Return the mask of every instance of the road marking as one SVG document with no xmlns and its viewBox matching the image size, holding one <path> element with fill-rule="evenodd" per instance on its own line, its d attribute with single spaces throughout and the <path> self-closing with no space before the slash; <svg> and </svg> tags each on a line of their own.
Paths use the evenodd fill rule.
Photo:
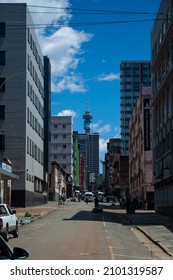
<svg viewBox="0 0 173 280">
<path fill-rule="evenodd" d="M 41 227 L 49 222 L 51 220 L 48 220 L 43 223 L 33 228 L 33 230 L 35 230 Z"/>
<path fill-rule="evenodd" d="M 102 215 L 102 219 L 104 227 L 106 227 L 106 224 L 103 216 Z"/>
<path fill-rule="evenodd" d="M 147 259 L 143 257 L 134 256 L 130 255 L 120 254 L 114 254 L 114 255 L 122 257 L 127 257 L 131 259 L 136 259 L 134 260 L 139 259 L 144 260 L 142 259 L 146 260 Z M 146 258 L 148 259 L 153 259 L 151 258 Z"/>
<path fill-rule="evenodd" d="M 112 260 L 115 260 L 115 254 L 113 252 L 113 248 L 110 246 L 108 246 L 108 247 L 111 257 Z"/>
</svg>

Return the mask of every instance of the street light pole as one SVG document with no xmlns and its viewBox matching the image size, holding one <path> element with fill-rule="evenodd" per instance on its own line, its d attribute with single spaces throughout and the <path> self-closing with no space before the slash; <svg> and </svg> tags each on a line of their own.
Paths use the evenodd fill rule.
<svg viewBox="0 0 173 280">
<path fill-rule="evenodd" d="M 27 73 L 25 72 L 27 71 L 21 71 L 23 72 L 18 72 L 12 75 L 11 75 L 4 79 L 5 80 L 1 83 L 0 87 L 0 91 L 1 90 L 3 86 L 6 82 L 7 81 L 10 79 L 15 78 L 13 77 L 19 76 Z"/>
</svg>

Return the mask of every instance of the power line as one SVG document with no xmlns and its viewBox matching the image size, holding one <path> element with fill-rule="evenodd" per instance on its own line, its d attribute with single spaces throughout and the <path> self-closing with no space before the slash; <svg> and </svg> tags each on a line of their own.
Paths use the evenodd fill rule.
<svg viewBox="0 0 173 280">
<path fill-rule="evenodd" d="M 39 24 L 21 25 L 20 24 L 16 25 L 12 24 L 14 25 L 8 27 L 8 30 L 22 29 L 25 28 L 37 29 L 59 27 L 74 27 L 85 26 L 102 25 L 119 24 L 133 23 L 146 22 L 150 22 L 163 20 L 163 18 L 156 19 L 154 18 L 152 19 L 141 19 L 127 20 L 111 21 L 107 21 L 89 22 L 80 22 L 64 24 L 55 23 L 49 24 Z"/>
<path fill-rule="evenodd" d="M 156 15 L 156 14 L 165 15 L 169 13 L 161 12 L 162 13 L 154 12 L 156 13 L 152 12 L 136 11 L 130 11 L 112 10 L 94 9 L 88 9 L 78 8 L 74 8 L 64 7 L 66 8 L 58 7 L 40 6 L 32 5 L 28 5 L 28 7 L 41 8 L 49 9 L 66 10 L 70 11 L 72 14 L 74 10 L 75 11 L 86 12 L 86 11 L 91 13 L 92 14 L 98 13 L 105 14 L 137 14 Z M 34 10 L 33 14 L 35 12 Z M 55 13 L 55 11 L 52 12 Z M 47 13 L 49 13 L 48 11 Z"/>
<path fill-rule="evenodd" d="M 104 15 L 102 14 L 109 15 L 113 14 L 126 15 L 157 15 L 155 14 L 164 15 L 170 15 L 173 13 L 161 12 L 153 12 L 135 11 L 117 10 L 112 10 L 94 9 L 88 9 L 78 8 L 60 7 L 41 6 L 31 5 L 27 5 L 28 7 L 48 9 L 53 9 L 53 11 L 35 11 L 30 11 L 30 13 L 38 13 L 57 14 L 57 11 L 54 10 L 65 11 L 71 12 L 69 13 L 72 14 L 91 14 L 96 15 L 94 14 L 99 14 Z M 7 5 L 9 5 L 8 3 Z M 8 12 L 10 12 L 9 10 Z"/>
</svg>

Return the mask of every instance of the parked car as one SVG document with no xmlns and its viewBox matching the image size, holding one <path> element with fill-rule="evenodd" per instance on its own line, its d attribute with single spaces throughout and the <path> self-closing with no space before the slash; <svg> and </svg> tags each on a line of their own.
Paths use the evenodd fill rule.
<svg viewBox="0 0 173 280">
<path fill-rule="evenodd" d="M 0 236 L 0 260 L 9 259 L 13 260 L 18 259 L 24 259 L 28 258 L 29 254 L 29 252 L 25 249 L 17 247 L 14 247 L 13 250 L 11 249 L 3 238 L 4 237 Z"/>
<path fill-rule="evenodd" d="M 98 191 L 98 200 L 99 202 L 103 202 L 104 198 L 104 192 Z"/>
<path fill-rule="evenodd" d="M 12 234 L 14 238 L 17 238 L 19 236 L 19 232 L 18 227 L 19 223 L 18 220 L 16 216 L 16 212 L 15 210 L 11 210 L 9 206 L 6 204 L 0 204 L 0 236 L 1 234 L 7 243 L 9 239 L 9 234 Z"/>
<path fill-rule="evenodd" d="M 104 202 L 107 202 L 112 203 L 116 202 L 116 197 L 114 196 L 106 196 L 108 197 L 104 198 Z"/>
</svg>

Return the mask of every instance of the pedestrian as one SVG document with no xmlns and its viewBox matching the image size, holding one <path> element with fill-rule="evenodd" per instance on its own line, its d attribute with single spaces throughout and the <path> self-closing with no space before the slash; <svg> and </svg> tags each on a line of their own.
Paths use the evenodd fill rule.
<svg viewBox="0 0 173 280">
<path fill-rule="evenodd" d="M 97 195 L 94 200 L 95 206 L 95 208 L 98 208 L 98 201 L 99 203 Z"/>
<path fill-rule="evenodd" d="M 65 203 L 65 199 L 66 200 L 64 195 L 63 197 L 62 195 L 62 205 L 66 204 Z"/>
<path fill-rule="evenodd" d="M 85 200 L 86 204 L 88 204 L 88 200 L 87 196 Z"/>
<path fill-rule="evenodd" d="M 131 205 L 131 201 L 128 195 L 126 201 L 125 207 L 126 205 L 126 214 L 129 214 L 130 206 Z"/>
</svg>

